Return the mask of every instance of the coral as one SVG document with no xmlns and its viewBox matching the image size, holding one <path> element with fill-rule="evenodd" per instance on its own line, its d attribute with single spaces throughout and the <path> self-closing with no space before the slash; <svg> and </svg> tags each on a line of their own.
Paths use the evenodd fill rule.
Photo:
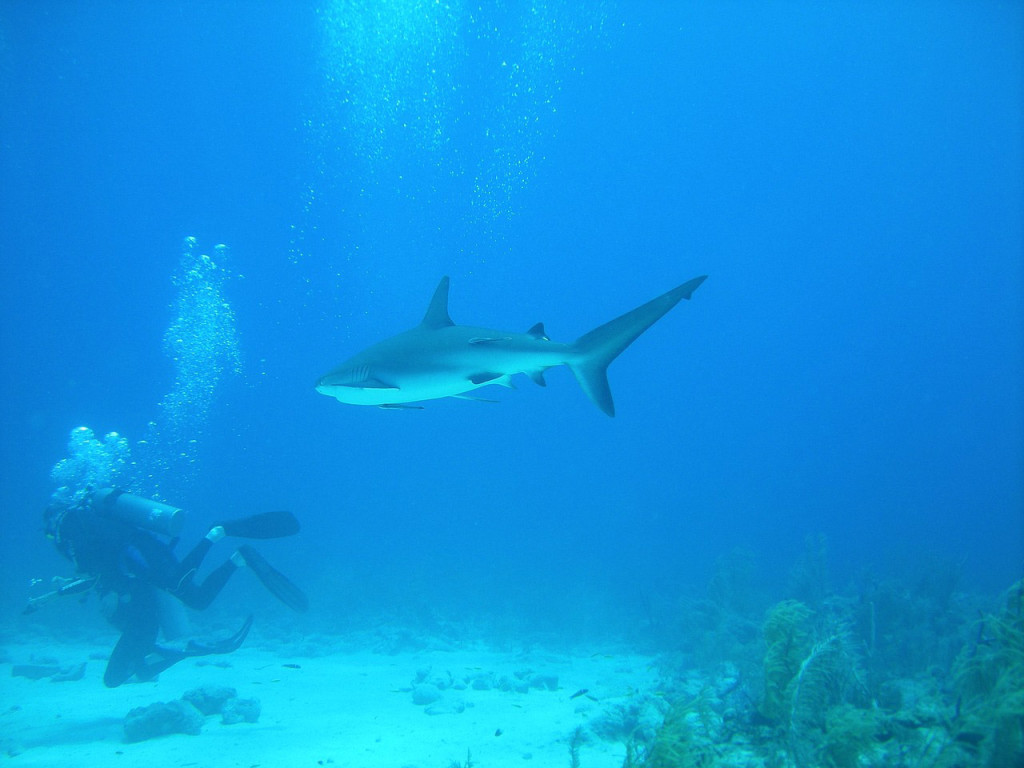
<svg viewBox="0 0 1024 768">
<path fill-rule="evenodd" d="M 651 746 L 638 762 L 636 745 L 627 746 L 627 763 L 645 768 L 704 768 L 714 765 L 717 757 L 710 734 L 719 718 L 713 711 L 711 697 L 705 692 L 686 702 L 674 705 L 668 713 Z"/>
<path fill-rule="evenodd" d="M 984 616 L 978 624 L 978 638 L 976 643 L 964 648 L 954 666 L 954 683 L 958 695 L 957 716 L 951 726 L 952 739 L 945 745 L 938 762 L 940 766 L 974 765 L 997 768 L 1024 765 L 1024 580 L 1016 583 L 1007 594 L 1003 610 L 997 615 Z"/>
<path fill-rule="evenodd" d="M 955 573 L 953 565 L 936 565 L 911 588 L 897 579 L 877 577 L 869 572 L 861 573 L 857 599 L 850 607 L 852 614 L 849 619 L 857 636 L 864 644 L 866 669 L 875 693 L 885 679 L 895 677 L 912 678 L 927 670 L 949 670 L 968 637 L 964 618 L 973 607 L 975 598 L 958 592 L 949 594 Z"/>
<path fill-rule="evenodd" d="M 226 725 L 230 725 L 244 722 L 251 723 L 257 722 L 261 713 L 261 705 L 259 699 L 254 698 L 250 699 L 230 698 L 224 704 L 221 710 L 221 722 Z"/>
<path fill-rule="evenodd" d="M 828 765 L 843 768 L 856 766 L 861 755 L 872 743 L 872 738 L 878 726 L 872 710 L 854 708 L 853 703 L 866 704 L 867 697 L 861 674 L 858 654 L 853 646 L 851 636 L 845 627 L 839 627 L 833 634 L 814 644 L 787 689 L 790 699 L 788 740 L 791 754 L 798 766 Z"/>
<path fill-rule="evenodd" d="M 600 739 L 618 742 L 634 739 L 644 742 L 652 740 L 665 716 L 668 707 L 663 699 L 652 694 L 636 692 L 636 694 L 609 702 L 598 715 L 592 718 L 588 724 L 589 733 Z"/>
<path fill-rule="evenodd" d="M 790 688 L 791 694 L 790 725 L 812 722 L 820 726 L 827 708 L 848 700 L 852 696 L 863 692 L 859 669 L 858 657 L 852 645 L 849 633 L 841 629 L 822 641 L 815 643 L 807 657 L 801 662 L 799 671 L 794 677 Z"/>
<path fill-rule="evenodd" d="M 802 603 L 794 600 L 785 600 L 770 608 L 763 630 L 766 648 L 763 666 L 765 682 L 765 689 L 760 711 L 765 718 L 778 723 L 785 723 L 788 717 L 790 697 L 787 693 L 787 687 L 800 670 L 800 666 L 812 647 L 812 632 L 811 619 L 814 613 Z"/>
<path fill-rule="evenodd" d="M 426 683 L 413 686 L 412 695 L 413 704 L 422 706 L 431 704 L 441 699 L 443 694 L 439 688 L 435 685 Z"/>
<path fill-rule="evenodd" d="M 790 753 L 796 766 L 815 766 L 824 765 L 845 768 L 858 765 L 859 757 L 869 745 L 878 726 L 874 714 L 850 705 L 866 702 L 867 696 L 857 652 L 849 628 L 832 618 L 821 622 L 833 625 L 832 631 L 815 642 L 814 612 L 799 601 L 788 600 L 776 604 L 770 611 L 764 627 L 766 650 L 764 660 L 764 695 L 760 709 L 761 714 L 785 731 Z"/>
<path fill-rule="evenodd" d="M 582 728 L 578 726 L 574 731 L 570 740 L 569 744 L 570 764 L 571 768 L 580 768 L 580 761 L 579 754 L 581 745 L 585 742 L 585 735 Z M 627 761 L 632 754 L 627 749 Z"/>
<path fill-rule="evenodd" d="M 821 746 L 822 763 L 831 768 L 859 768 L 863 757 L 873 749 L 882 726 L 877 710 L 858 708 L 848 704 L 841 704 L 828 710 L 825 717 L 824 737 Z"/>
<path fill-rule="evenodd" d="M 148 706 L 132 709 L 123 720 L 125 742 L 132 743 L 176 733 L 199 735 L 205 717 L 190 703 L 179 699 L 168 702 L 158 702 Z"/>
<path fill-rule="evenodd" d="M 182 695 L 182 700 L 189 702 L 205 716 L 220 713 L 224 707 L 225 703 L 237 696 L 237 692 L 234 688 L 222 686 L 205 686 L 200 688 L 192 689 Z"/>
</svg>

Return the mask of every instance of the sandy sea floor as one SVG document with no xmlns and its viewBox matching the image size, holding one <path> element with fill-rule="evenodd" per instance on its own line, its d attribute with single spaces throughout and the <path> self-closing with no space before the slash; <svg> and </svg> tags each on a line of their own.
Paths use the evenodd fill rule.
<svg viewBox="0 0 1024 768">
<path fill-rule="evenodd" d="M 157 681 L 106 689 L 101 682 L 108 647 L 66 644 L 19 646 L 7 642 L 0 672 L 0 762 L 14 766 L 194 766 L 255 767 L 332 765 L 341 768 L 443 768 L 470 763 L 485 768 L 570 765 L 569 743 L 574 731 L 643 692 L 655 692 L 658 684 L 652 658 L 591 648 L 567 654 L 534 646 L 527 650 L 494 649 L 478 643 L 464 649 L 444 641 L 416 651 L 388 652 L 360 649 L 358 640 L 328 639 L 303 642 L 301 646 L 253 639 L 232 655 L 187 660 L 164 672 Z M 229 685 L 241 699 L 259 699 L 261 712 L 257 723 L 222 724 L 219 714 L 206 716 L 199 735 L 175 734 L 127 744 L 123 719 L 131 709 L 177 699 L 193 688 Z M 620 768 L 626 748 L 621 741 L 591 736 L 578 748 L 581 768 Z M 41 661 L 69 666 L 90 659 L 80 680 L 57 682 L 11 675 L 14 665 Z"/>
</svg>

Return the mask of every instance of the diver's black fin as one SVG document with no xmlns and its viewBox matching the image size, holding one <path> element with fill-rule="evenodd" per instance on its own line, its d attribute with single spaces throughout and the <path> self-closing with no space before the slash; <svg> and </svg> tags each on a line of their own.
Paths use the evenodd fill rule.
<svg viewBox="0 0 1024 768">
<path fill-rule="evenodd" d="M 223 640 L 219 641 L 212 646 L 212 653 L 221 654 L 233 652 L 241 646 L 248 634 L 253 622 L 253 616 L 249 615 L 246 619 L 241 628 L 232 636 Z"/>
<path fill-rule="evenodd" d="M 181 653 L 182 657 L 202 656 L 212 654 L 226 654 L 237 650 L 243 643 L 253 623 L 253 616 L 249 615 L 239 630 L 232 636 L 211 643 L 197 640 L 190 640 L 184 652 Z"/>
<path fill-rule="evenodd" d="M 298 612 L 304 612 L 308 610 L 308 598 L 297 586 L 281 573 L 274 568 L 254 549 L 246 544 L 238 549 L 246 563 L 267 589 L 287 606 Z"/>
<path fill-rule="evenodd" d="M 252 515 L 244 518 L 218 523 L 224 528 L 226 536 L 255 539 L 271 539 L 284 537 L 296 534 L 300 529 L 300 523 L 290 511 L 270 511 Z"/>
</svg>

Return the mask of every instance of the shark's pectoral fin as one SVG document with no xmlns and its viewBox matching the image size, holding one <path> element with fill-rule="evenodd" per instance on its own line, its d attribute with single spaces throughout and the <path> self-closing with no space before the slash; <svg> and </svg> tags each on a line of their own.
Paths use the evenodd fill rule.
<svg viewBox="0 0 1024 768">
<path fill-rule="evenodd" d="M 483 372 L 472 375 L 467 378 L 475 385 L 480 385 L 488 383 L 502 383 L 499 379 L 504 378 L 506 374 L 490 372 Z"/>
<path fill-rule="evenodd" d="M 512 382 L 511 375 L 507 374 L 491 372 L 482 372 L 468 377 L 468 381 L 477 386 L 488 384 L 500 385 L 515 390 L 515 386 Z"/>
</svg>

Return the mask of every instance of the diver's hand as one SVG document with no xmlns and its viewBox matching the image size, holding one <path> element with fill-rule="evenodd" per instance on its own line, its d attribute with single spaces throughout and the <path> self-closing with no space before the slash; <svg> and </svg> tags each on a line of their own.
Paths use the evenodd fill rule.
<svg viewBox="0 0 1024 768">
<path fill-rule="evenodd" d="M 86 592 L 94 587 L 99 577 L 89 576 L 88 577 L 76 578 L 54 577 L 50 582 L 58 587 L 40 596 L 29 598 L 22 614 L 27 615 L 35 612 L 41 606 L 57 598 Z"/>
</svg>

